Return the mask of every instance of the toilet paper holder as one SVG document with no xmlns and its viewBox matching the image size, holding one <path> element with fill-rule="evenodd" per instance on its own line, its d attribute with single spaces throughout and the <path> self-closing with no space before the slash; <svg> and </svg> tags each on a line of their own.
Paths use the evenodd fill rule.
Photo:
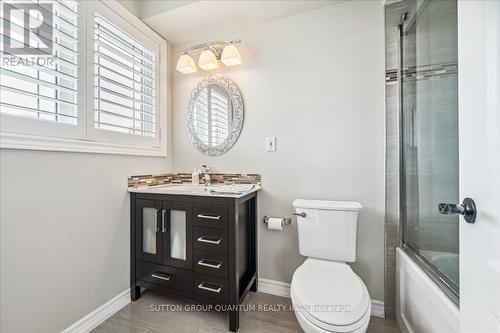
<svg viewBox="0 0 500 333">
<path fill-rule="evenodd" d="M 281 220 L 282 218 L 282 226 L 286 225 L 290 225 L 291 223 L 291 218 L 289 217 L 280 217 Z M 265 224 L 268 224 L 269 218 L 271 218 L 271 217 L 266 215 L 263 220 Z"/>
</svg>

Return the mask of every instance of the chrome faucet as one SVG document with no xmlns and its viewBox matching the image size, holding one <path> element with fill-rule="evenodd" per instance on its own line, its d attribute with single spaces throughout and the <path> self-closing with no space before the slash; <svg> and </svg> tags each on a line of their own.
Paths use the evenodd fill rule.
<svg viewBox="0 0 500 333">
<path fill-rule="evenodd" d="M 206 186 L 211 186 L 211 177 L 209 173 L 210 169 L 206 164 L 201 164 L 201 166 L 204 170 L 203 175 L 204 173 L 203 179 L 204 177 L 205 185 Z"/>
</svg>

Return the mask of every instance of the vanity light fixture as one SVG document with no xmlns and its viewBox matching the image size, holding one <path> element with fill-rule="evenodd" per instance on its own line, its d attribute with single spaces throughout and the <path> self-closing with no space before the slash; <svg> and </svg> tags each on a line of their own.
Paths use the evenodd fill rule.
<svg viewBox="0 0 500 333">
<path fill-rule="evenodd" d="M 179 52 L 180 56 L 177 63 L 176 69 L 183 74 L 188 74 L 196 72 L 197 70 L 196 64 L 190 54 L 190 53 L 202 50 L 198 60 L 198 66 L 205 71 L 215 69 L 219 67 L 219 60 L 226 66 L 232 66 L 241 64 L 241 56 L 235 44 L 241 43 L 241 39 L 236 39 L 234 40 L 230 40 L 209 42 L 196 45 L 183 50 Z"/>
<path fill-rule="evenodd" d="M 184 55 L 181 55 L 177 63 L 176 69 L 180 72 L 184 74 L 188 74 L 193 73 L 197 71 L 197 68 L 195 62 L 192 57 L 187 54 L 182 54 Z"/>
<path fill-rule="evenodd" d="M 238 50 L 234 44 L 230 44 L 226 46 L 225 47 L 221 56 L 221 60 L 224 64 L 226 66 L 230 66 L 237 65 L 241 64 L 241 58 L 240 54 Z"/>
<path fill-rule="evenodd" d="M 207 50 L 202 51 L 202 52 L 199 58 L 198 65 L 201 68 L 206 71 L 209 70 L 215 69 L 219 67 L 218 60 L 216 56 L 212 51 L 207 49 Z"/>
</svg>

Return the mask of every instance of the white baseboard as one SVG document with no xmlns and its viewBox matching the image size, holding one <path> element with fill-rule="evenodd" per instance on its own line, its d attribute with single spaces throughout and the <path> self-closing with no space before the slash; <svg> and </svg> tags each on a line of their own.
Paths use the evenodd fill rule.
<svg viewBox="0 0 500 333">
<path fill-rule="evenodd" d="M 265 293 L 278 296 L 290 298 L 290 284 L 283 282 L 269 279 L 259 278 L 258 289 L 259 292 Z M 371 315 L 374 316 L 383 318 L 385 317 L 384 302 L 379 300 L 371 300 Z"/>
<path fill-rule="evenodd" d="M 127 289 L 107 302 L 85 316 L 61 332 L 62 333 L 87 333 L 94 329 L 110 317 L 121 309 L 126 305 L 131 302 L 130 289 Z"/>
<path fill-rule="evenodd" d="M 371 315 L 374 316 L 378 317 L 385 318 L 385 304 L 383 301 L 371 299 Z"/>
<path fill-rule="evenodd" d="M 258 291 L 260 292 L 278 296 L 290 298 L 290 284 L 284 282 L 273 280 L 263 278 L 259 278 L 258 283 Z"/>
</svg>

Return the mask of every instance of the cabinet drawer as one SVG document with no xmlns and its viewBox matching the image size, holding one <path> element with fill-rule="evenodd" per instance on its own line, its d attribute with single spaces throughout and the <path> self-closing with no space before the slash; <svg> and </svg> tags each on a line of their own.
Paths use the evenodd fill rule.
<svg viewBox="0 0 500 333">
<path fill-rule="evenodd" d="M 137 260 L 136 263 L 136 279 L 167 287 L 184 291 L 189 293 L 193 293 L 193 273 L 190 271 L 179 269 L 168 266 L 155 264 Z"/>
<path fill-rule="evenodd" d="M 193 224 L 196 226 L 201 226 L 222 229 L 227 229 L 227 207 L 225 206 L 206 204 L 193 204 Z"/>
<path fill-rule="evenodd" d="M 226 253 L 210 251 L 202 250 L 194 250 L 194 271 L 198 272 L 212 275 L 220 277 L 227 278 L 228 274 L 228 254 Z"/>
<path fill-rule="evenodd" d="M 204 274 L 194 273 L 194 294 L 205 297 L 218 300 L 224 301 L 228 301 L 228 280 Z"/>
<path fill-rule="evenodd" d="M 203 250 L 222 252 L 227 252 L 228 248 L 227 231 L 218 229 L 198 227 L 193 227 L 193 245 L 194 249 Z"/>
</svg>

